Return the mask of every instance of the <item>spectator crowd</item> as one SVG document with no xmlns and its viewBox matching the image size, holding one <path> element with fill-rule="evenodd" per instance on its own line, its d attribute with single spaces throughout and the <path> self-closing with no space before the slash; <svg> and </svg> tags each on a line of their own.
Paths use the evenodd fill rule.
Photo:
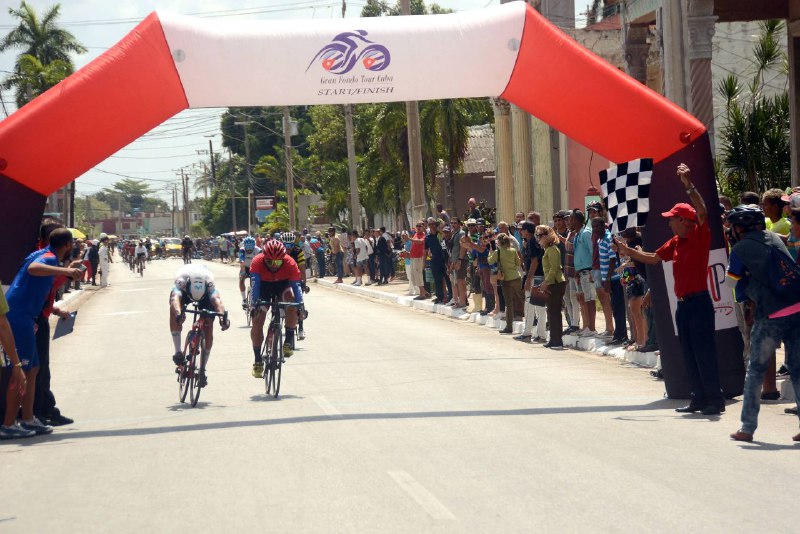
<svg viewBox="0 0 800 534">
<path fill-rule="evenodd" d="M 523 321 L 523 330 L 514 340 L 563 351 L 565 335 L 594 338 L 629 351 L 654 352 L 659 348 L 652 309 L 665 303 L 653 302 L 648 266 L 672 260 L 677 311 L 675 319 L 681 351 L 692 392 L 690 403 L 677 412 L 718 415 L 725 411 L 714 342 L 714 312 L 706 282 L 711 237 L 707 207 L 692 183 L 689 168 L 681 164 L 676 171 L 690 201 L 676 204 L 668 213 L 652 214 L 648 224 L 668 224 L 674 236 L 654 252 L 643 251 L 641 228 L 628 228 L 614 236 L 603 202 L 590 202 L 585 209 L 559 210 L 546 225 L 537 211 L 516 214 L 513 222 L 493 221 L 493 213 L 470 199 L 463 217 L 452 216 L 439 204 L 434 216 L 415 222 L 412 229 L 391 233 L 384 227 L 362 230 L 329 228 L 327 232 L 302 230 L 296 234 L 297 246 L 304 251 L 309 277 L 333 276 L 337 285 L 352 277 L 352 286 L 386 285 L 404 276 L 410 296 L 505 321 L 501 335 L 513 335 L 513 321 Z M 720 196 L 720 209 L 729 259 L 728 275 L 735 283 L 736 315 L 744 346 L 743 357 L 746 368 L 741 429 L 730 436 L 735 440 L 752 441 L 761 400 L 778 400 L 777 378 L 789 378 L 800 397 L 800 288 L 788 285 L 795 279 L 800 286 L 800 189 L 789 192 L 771 189 L 761 194 L 745 191 L 736 201 Z M 51 426 L 73 422 L 60 414 L 49 386 L 49 314 L 66 314 L 53 305 L 58 288 L 91 283 L 105 285 L 113 250 L 106 237 L 97 241 L 78 242 L 58 222 L 45 220 L 41 228 L 39 250 L 29 255 L 0 306 L 0 342 L 4 346 L 3 400 L 5 404 L 0 438 L 24 437 L 53 431 Z M 240 246 L 235 237 L 219 237 L 201 244 L 224 262 L 234 262 Z M 785 359 L 778 368 L 775 351 L 783 343 Z M 660 368 L 652 376 L 663 379 Z M 267 237 L 257 236 L 256 247 Z"/>
</svg>

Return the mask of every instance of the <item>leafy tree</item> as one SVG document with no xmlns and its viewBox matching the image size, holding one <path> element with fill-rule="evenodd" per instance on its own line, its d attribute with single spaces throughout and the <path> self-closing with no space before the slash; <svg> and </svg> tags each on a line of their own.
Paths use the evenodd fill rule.
<svg viewBox="0 0 800 534">
<path fill-rule="evenodd" d="M 3 83 L 6 88 L 15 88 L 17 105 L 22 106 L 43 92 L 26 73 L 33 70 L 42 74 L 48 81 L 50 87 L 73 72 L 74 66 L 70 53 L 84 53 L 88 50 L 69 32 L 57 26 L 57 20 L 60 14 L 60 4 L 56 4 L 45 12 L 44 16 L 40 19 L 35 10 L 23 0 L 18 9 L 11 8 L 7 9 L 11 17 L 19 20 L 18 26 L 12 29 L 0 42 L 0 52 L 15 49 L 23 49 L 16 61 L 14 73 Z M 29 59 L 24 56 L 30 56 L 38 61 L 38 66 Z M 57 74 L 62 77 L 56 81 Z"/>
<path fill-rule="evenodd" d="M 773 69 L 783 67 L 785 56 L 779 43 L 784 26 L 783 21 L 766 21 L 761 24 L 761 35 L 754 49 L 753 67 L 755 72 L 747 86 L 743 87 L 737 76 L 730 75 L 720 82 L 717 89 L 726 101 L 726 123 L 721 130 L 721 158 L 718 180 L 722 189 L 735 196 L 746 190 L 761 191 L 774 187 L 785 188 L 790 184 L 790 121 L 788 92 L 783 92 L 771 97 L 765 94 L 766 74 Z"/>
<path fill-rule="evenodd" d="M 104 188 L 102 191 L 107 197 L 100 200 L 104 200 L 108 197 L 116 198 L 121 197 L 131 209 L 143 209 L 145 198 L 153 193 L 151 188 L 145 181 L 128 178 L 125 178 L 115 183 L 109 188 Z"/>
</svg>

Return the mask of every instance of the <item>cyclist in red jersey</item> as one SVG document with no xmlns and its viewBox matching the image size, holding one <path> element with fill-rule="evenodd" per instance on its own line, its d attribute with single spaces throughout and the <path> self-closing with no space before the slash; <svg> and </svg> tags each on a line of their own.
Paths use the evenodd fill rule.
<svg viewBox="0 0 800 534">
<path fill-rule="evenodd" d="M 250 266 L 250 274 L 252 290 L 252 305 L 255 309 L 251 330 L 251 338 L 255 360 L 252 373 L 255 378 L 263 377 L 263 364 L 261 356 L 261 348 L 264 336 L 263 331 L 268 306 L 254 306 L 259 301 L 267 301 L 277 295 L 281 301 L 302 303 L 302 283 L 301 273 L 297 264 L 288 253 L 281 242 L 273 239 L 266 243 L 262 252 L 253 259 Z M 298 319 L 296 308 L 292 307 L 286 310 L 284 356 L 290 357 L 293 353 L 295 334 Z"/>
</svg>

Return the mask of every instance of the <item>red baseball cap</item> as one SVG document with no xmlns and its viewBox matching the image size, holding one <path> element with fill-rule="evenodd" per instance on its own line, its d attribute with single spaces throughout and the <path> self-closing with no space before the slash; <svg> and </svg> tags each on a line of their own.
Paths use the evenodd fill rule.
<svg viewBox="0 0 800 534">
<path fill-rule="evenodd" d="M 662 216 L 666 218 L 670 218 L 675 216 L 679 216 L 692 221 L 697 222 L 697 215 L 696 211 L 690 204 L 684 203 L 678 203 L 673 206 L 668 212 L 663 212 Z"/>
</svg>

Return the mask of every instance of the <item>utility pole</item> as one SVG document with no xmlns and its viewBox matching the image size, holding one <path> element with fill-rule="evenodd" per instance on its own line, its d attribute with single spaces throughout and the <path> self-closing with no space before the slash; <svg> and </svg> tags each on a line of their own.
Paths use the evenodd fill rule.
<svg viewBox="0 0 800 534">
<path fill-rule="evenodd" d="M 290 230 L 294 230 L 296 226 L 295 201 L 294 196 L 293 169 L 292 162 L 291 139 L 291 127 L 288 107 L 284 107 L 283 114 L 283 121 L 286 167 L 286 185 L 288 206 L 290 226 Z"/>
<path fill-rule="evenodd" d="M 250 232 L 253 225 L 252 220 L 253 213 L 252 206 L 253 180 L 251 172 L 249 144 L 247 134 L 247 126 L 249 122 L 246 117 L 244 121 L 238 121 L 233 124 L 237 125 L 241 125 L 243 129 L 245 153 L 245 159 L 246 171 L 248 182 L 247 210 L 248 224 L 247 231 Z"/>
<path fill-rule="evenodd" d="M 422 161 L 418 104 L 416 101 L 407 101 L 406 104 L 409 157 L 410 186 L 413 223 L 423 218 L 426 213 L 424 183 L 422 172 Z M 410 9 L 409 0 L 400 0 L 401 11 L 402 15 L 410 15 Z"/>
<path fill-rule="evenodd" d="M 232 223 L 232 231 L 235 233 L 237 230 L 236 209 L 235 200 L 236 193 L 235 188 L 235 182 L 236 178 L 234 173 L 231 173 L 231 181 L 230 185 L 231 191 L 231 201 Z"/>
<path fill-rule="evenodd" d="M 353 108 L 351 104 L 345 104 L 344 109 L 348 162 L 350 193 L 350 204 L 352 229 L 358 229 L 361 224 L 361 209 L 357 178 L 357 167 L 354 144 L 353 112 Z M 346 0 L 342 0 L 342 17 L 345 18 L 347 6 Z"/>
<path fill-rule="evenodd" d="M 357 167 L 354 144 L 354 133 L 352 111 L 352 104 L 345 104 L 344 106 L 348 162 L 350 193 L 351 214 L 352 228 L 357 230 L 361 223 L 361 209 L 357 178 Z"/>
<path fill-rule="evenodd" d="M 189 197 L 188 192 L 188 178 L 185 174 L 183 168 L 181 168 L 181 178 L 183 190 L 183 213 L 184 235 L 189 235 L 189 212 L 188 201 Z"/>
<path fill-rule="evenodd" d="M 213 140 L 209 139 L 209 151 L 211 163 L 211 169 L 212 181 L 211 185 L 213 190 L 216 186 L 216 171 L 214 155 L 212 141 Z"/>
<path fill-rule="evenodd" d="M 121 237 L 122 231 L 122 218 L 121 203 L 122 195 L 118 193 L 117 200 L 118 213 L 117 217 L 118 221 L 117 222 L 117 230 L 116 234 Z"/>
<path fill-rule="evenodd" d="M 76 184 L 74 179 L 69 186 L 69 227 L 74 228 L 75 226 L 75 204 Z"/>
</svg>

